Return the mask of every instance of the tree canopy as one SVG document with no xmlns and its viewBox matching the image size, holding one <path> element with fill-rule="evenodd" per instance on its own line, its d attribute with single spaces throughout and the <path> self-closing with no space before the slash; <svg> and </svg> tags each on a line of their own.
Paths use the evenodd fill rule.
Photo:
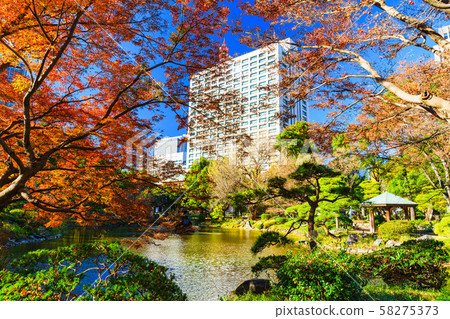
<svg viewBox="0 0 450 319">
<path fill-rule="evenodd" d="M 154 186 L 154 176 L 125 167 L 127 141 L 142 131 L 151 135 L 156 121 L 161 118 L 160 108 L 166 106 L 178 112 L 188 98 L 188 88 L 184 82 L 191 74 L 217 63 L 219 42 L 211 39 L 226 30 L 225 21 L 229 9 L 219 5 L 217 1 L 120 1 L 98 0 L 68 2 L 64 1 L 1 1 L 0 56 L 0 209 L 19 201 L 37 209 L 48 218 L 48 226 L 56 226 L 69 215 L 82 224 L 107 219 L 144 220 L 149 212 L 149 204 L 138 196 L 141 189 Z M 139 117 L 138 110 L 143 108 L 150 110 L 155 115 L 147 120 Z M 153 73 L 157 71 L 165 74 L 166 80 L 164 85 L 155 80 Z M 177 174 L 173 170 L 161 168 L 162 171 Z M 148 144 L 155 143 L 155 138 L 148 138 Z M 179 115 L 180 126 L 186 121 Z"/>
</svg>

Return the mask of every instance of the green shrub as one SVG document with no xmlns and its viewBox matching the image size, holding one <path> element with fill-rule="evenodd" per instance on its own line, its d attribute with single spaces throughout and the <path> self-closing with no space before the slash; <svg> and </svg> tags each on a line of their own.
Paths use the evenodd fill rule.
<svg viewBox="0 0 450 319">
<path fill-rule="evenodd" d="M 271 217 L 271 215 L 269 214 L 262 214 L 260 217 L 262 221 L 265 221 L 270 219 Z"/>
<path fill-rule="evenodd" d="M 448 275 L 444 264 L 450 260 L 448 252 L 444 248 L 444 243 L 440 241 L 430 240 L 411 240 L 405 242 L 400 246 L 384 249 L 373 253 L 360 256 L 357 262 L 365 272 L 365 276 L 381 276 L 386 283 L 390 285 L 395 285 L 409 283 L 417 285 L 423 288 L 431 288 L 440 289 L 445 282 Z"/>
<path fill-rule="evenodd" d="M 263 227 L 263 222 L 259 221 L 255 223 L 254 226 L 255 229 L 262 229 Z"/>
<path fill-rule="evenodd" d="M 186 300 L 186 297 L 174 281 L 174 277 L 167 274 L 167 269 L 143 257 L 124 250 L 118 243 L 96 242 L 98 243 L 76 245 L 49 250 L 45 249 L 30 252 L 11 263 L 7 270 L 0 270 L 0 300 L 94 300 L 98 301 L 105 300 L 117 301 L 122 300 Z M 96 278 L 100 277 L 108 279 L 91 282 Z M 108 267 L 114 263 L 113 271 Z"/>
<path fill-rule="evenodd" d="M 262 272 L 269 269 L 274 269 L 278 270 L 286 261 L 289 257 L 285 255 L 270 255 L 272 256 L 261 257 L 257 263 L 251 268 L 253 274 L 257 276 L 259 276 L 261 272 Z"/>
<path fill-rule="evenodd" d="M 276 224 L 283 224 L 287 222 L 288 220 L 288 218 L 284 217 L 278 217 L 274 219 L 276 222 Z"/>
<path fill-rule="evenodd" d="M 416 219 L 414 220 L 410 220 L 411 224 L 413 224 L 415 226 L 429 226 L 430 224 L 431 223 L 423 219 Z"/>
<path fill-rule="evenodd" d="M 302 254 L 296 255 L 288 259 L 280 268 L 277 272 L 278 283 L 273 292 L 279 295 L 284 296 L 292 300 L 301 301 L 325 301 L 329 300 L 338 301 L 362 300 L 364 296 L 362 287 L 367 283 L 361 277 L 360 271 L 355 265 L 353 261 L 354 257 L 344 252 L 330 252 L 326 253 L 317 251 L 309 254 Z"/>
<path fill-rule="evenodd" d="M 211 219 L 218 221 L 219 221 L 223 220 L 224 216 L 224 214 L 223 205 L 219 204 L 220 205 L 215 206 L 213 210 L 210 214 Z"/>
<path fill-rule="evenodd" d="M 353 225 L 353 221 L 347 216 L 343 214 L 339 214 L 338 216 L 339 222 L 339 227 L 345 228 L 347 229 L 352 227 Z"/>
<path fill-rule="evenodd" d="M 410 221 L 404 220 L 398 220 L 386 222 L 382 224 L 378 227 L 378 236 L 385 240 L 399 240 L 402 236 L 414 234 L 416 230 Z"/>
<path fill-rule="evenodd" d="M 278 223 L 274 220 L 266 220 L 268 221 L 264 221 L 263 226 L 264 224 L 264 228 L 267 228 L 265 229 L 269 228 L 269 227 L 274 225 Z"/>
<path fill-rule="evenodd" d="M 282 246 L 287 244 L 292 243 L 292 241 L 284 236 L 277 232 L 271 231 L 267 231 L 260 235 L 255 242 L 251 248 L 251 251 L 256 254 L 260 252 L 265 248 L 272 245 L 277 246 Z"/>
<path fill-rule="evenodd" d="M 375 225 L 377 226 L 381 224 L 386 222 L 386 220 L 383 216 L 379 215 L 375 215 L 374 217 Z"/>
<path fill-rule="evenodd" d="M 450 216 L 448 216 L 443 218 L 438 223 L 434 225 L 434 230 L 436 233 L 437 234 L 441 236 L 450 237 Z"/>
</svg>

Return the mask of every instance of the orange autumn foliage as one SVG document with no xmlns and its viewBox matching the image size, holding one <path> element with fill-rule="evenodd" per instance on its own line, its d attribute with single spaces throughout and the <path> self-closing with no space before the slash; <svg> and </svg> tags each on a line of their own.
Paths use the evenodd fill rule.
<svg viewBox="0 0 450 319">
<path fill-rule="evenodd" d="M 217 62 L 219 41 L 211 40 L 226 31 L 227 9 L 220 6 L 219 1 L 119 0 L 42 1 L 20 0 L 16 1 L 0 0 L 0 210 L 15 202 L 26 202 L 39 212 L 39 216 L 47 221 L 47 226 L 57 226 L 68 217 L 85 224 L 119 220 L 146 223 L 150 208 L 148 202 L 139 195 L 144 188 L 153 187 L 160 178 L 125 166 L 126 152 L 126 141 L 143 130 L 153 132 L 155 122 L 161 118 L 161 108 L 167 107 L 177 111 L 187 96 L 187 88 L 183 81 L 194 73 Z M 155 72 L 165 73 L 167 78 L 164 89 L 152 78 Z M 155 115 L 150 119 L 141 119 L 137 112 L 145 107 Z M 174 166 L 161 169 L 169 175 L 179 172 Z"/>
</svg>

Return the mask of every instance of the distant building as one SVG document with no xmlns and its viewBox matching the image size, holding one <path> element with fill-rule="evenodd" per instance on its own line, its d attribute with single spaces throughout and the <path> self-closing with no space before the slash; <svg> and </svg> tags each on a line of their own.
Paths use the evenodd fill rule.
<svg viewBox="0 0 450 319">
<path fill-rule="evenodd" d="M 247 136 L 251 141 L 264 142 L 266 148 L 272 148 L 277 136 L 286 125 L 290 125 L 298 121 L 307 121 L 309 113 L 306 101 L 288 101 L 286 97 L 277 95 L 266 88 L 271 85 L 277 85 L 280 80 L 279 70 L 283 56 L 293 48 L 292 39 L 287 39 L 267 47 L 255 50 L 225 62 L 223 66 L 211 68 L 193 75 L 190 82 L 190 92 L 192 100 L 189 110 L 188 119 L 188 132 L 187 169 L 202 156 L 206 158 L 225 157 L 235 156 L 236 146 L 232 143 L 237 139 Z M 211 98 L 216 98 L 220 103 L 220 111 L 203 108 L 202 103 Z M 286 110 L 288 106 L 292 117 L 283 123 L 276 115 Z M 228 95 L 236 96 L 233 101 L 221 100 Z M 224 42 L 221 54 L 228 54 L 228 49 Z M 223 113 L 231 114 L 227 117 L 221 117 Z M 203 110 L 205 114 L 199 114 Z M 212 126 L 213 121 L 217 122 Z"/>
<path fill-rule="evenodd" d="M 186 164 L 186 159 L 187 143 L 185 142 L 182 143 L 182 139 L 186 137 L 182 136 L 176 136 L 174 137 L 169 137 L 163 138 L 157 141 L 154 147 L 154 155 L 158 160 L 167 161 L 172 161 L 176 164 L 184 167 Z"/>
<path fill-rule="evenodd" d="M 438 29 L 439 34 L 440 34 L 446 39 L 450 41 L 450 25 L 446 25 L 448 26 L 444 26 Z M 435 54 L 434 57 L 435 61 L 437 62 L 441 62 L 442 60 L 442 59 L 439 55 Z M 436 45 L 435 47 L 434 45 L 434 49 L 436 49 L 440 51 L 442 51 L 442 49 L 441 47 Z"/>
</svg>

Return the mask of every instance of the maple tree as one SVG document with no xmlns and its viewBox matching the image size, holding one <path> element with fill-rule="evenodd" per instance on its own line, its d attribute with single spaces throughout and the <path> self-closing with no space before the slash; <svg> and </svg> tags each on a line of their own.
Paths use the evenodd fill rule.
<svg viewBox="0 0 450 319">
<path fill-rule="evenodd" d="M 395 189 L 397 195 L 404 196 L 419 203 L 419 208 L 423 210 L 430 205 L 442 209 L 449 204 L 450 167 L 449 130 L 448 122 L 429 113 L 424 113 L 413 108 L 404 108 L 382 100 L 368 100 L 363 103 L 361 113 L 357 118 L 357 122 L 348 126 L 344 143 L 351 141 L 353 151 L 362 162 L 367 164 L 372 173 L 373 177 L 383 183 L 386 188 Z M 431 90 L 438 90 L 448 96 L 449 91 L 448 78 L 440 71 L 442 66 L 423 65 L 420 72 L 414 74 L 407 63 L 400 67 L 393 75 L 410 91 L 418 90 L 423 83 L 428 83 Z"/>
<path fill-rule="evenodd" d="M 138 195 L 143 188 L 155 186 L 156 178 L 143 172 L 129 168 L 125 169 L 126 141 L 141 131 L 153 132 L 155 121 L 161 118 L 160 108 L 168 107 L 177 112 L 180 125 L 184 123 L 180 109 L 188 96 L 188 89 L 184 80 L 194 73 L 215 64 L 218 58 L 219 42 L 212 39 L 225 31 L 228 9 L 220 6 L 218 1 L 120 0 L 41 1 L 23 0 L 13 2 L 1 0 L 0 9 L 0 210 L 16 202 L 26 202 L 28 207 L 38 209 L 41 216 L 47 218 L 49 227 L 58 225 L 68 216 L 83 224 L 114 219 L 145 221 L 150 208 L 148 202 Z M 151 119 L 139 119 L 138 110 L 143 108 L 151 110 L 154 115 Z M 155 80 L 152 74 L 157 71 L 166 75 L 164 85 Z M 149 145 L 156 141 L 150 138 Z M 175 171 L 162 168 L 165 172 Z"/>
<path fill-rule="evenodd" d="M 413 88 L 395 75 L 397 62 L 410 61 L 407 67 L 410 76 L 414 81 L 414 76 L 424 72 L 449 82 L 448 69 L 450 61 L 450 41 L 438 32 L 437 24 L 450 19 L 450 9 L 448 1 L 442 0 L 407 1 L 389 4 L 384 0 L 365 0 L 355 1 L 333 0 L 329 1 L 295 0 L 282 1 L 278 0 L 256 0 L 253 5 L 248 3 L 241 5 L 246 13 L 260 16 L 271 24 L 263 31 L 260 26 L 253 30 L 246 30 L 247 35 L 242 38 L 243 42 L 255 46 L 261 47 L 288 37 L 292 37 L 294 49 L 283 58 L 286 66 L 282 72 L 283 80 L 278 89 L 293 99 L 307 99 L 312 106 L 332 109 L 328 116 L 333 124 L 320 128 L 318 136 L 332 132 L 332 129 L 355 117 L 355 112 L 359 112 L 363 100 L 381 100 L 404 111 L 415 110 L 421 117 L 425 112 L 450 122 L 450 97 L 444 86 L 440 87 L 433 86 L 433 81 L 419 82 L 415 80 L 417 87 Z M 441 57 L 441 63 L 429 62 L 431 53 Z M 413 49 L 420 54 L 429 55 L 417 58 L 409 54 Z M 243 31 L 242 26 L 238 26 L 238 31 Z M 348 114 L 347 120 L 343 115 Z"/>
</svg>

